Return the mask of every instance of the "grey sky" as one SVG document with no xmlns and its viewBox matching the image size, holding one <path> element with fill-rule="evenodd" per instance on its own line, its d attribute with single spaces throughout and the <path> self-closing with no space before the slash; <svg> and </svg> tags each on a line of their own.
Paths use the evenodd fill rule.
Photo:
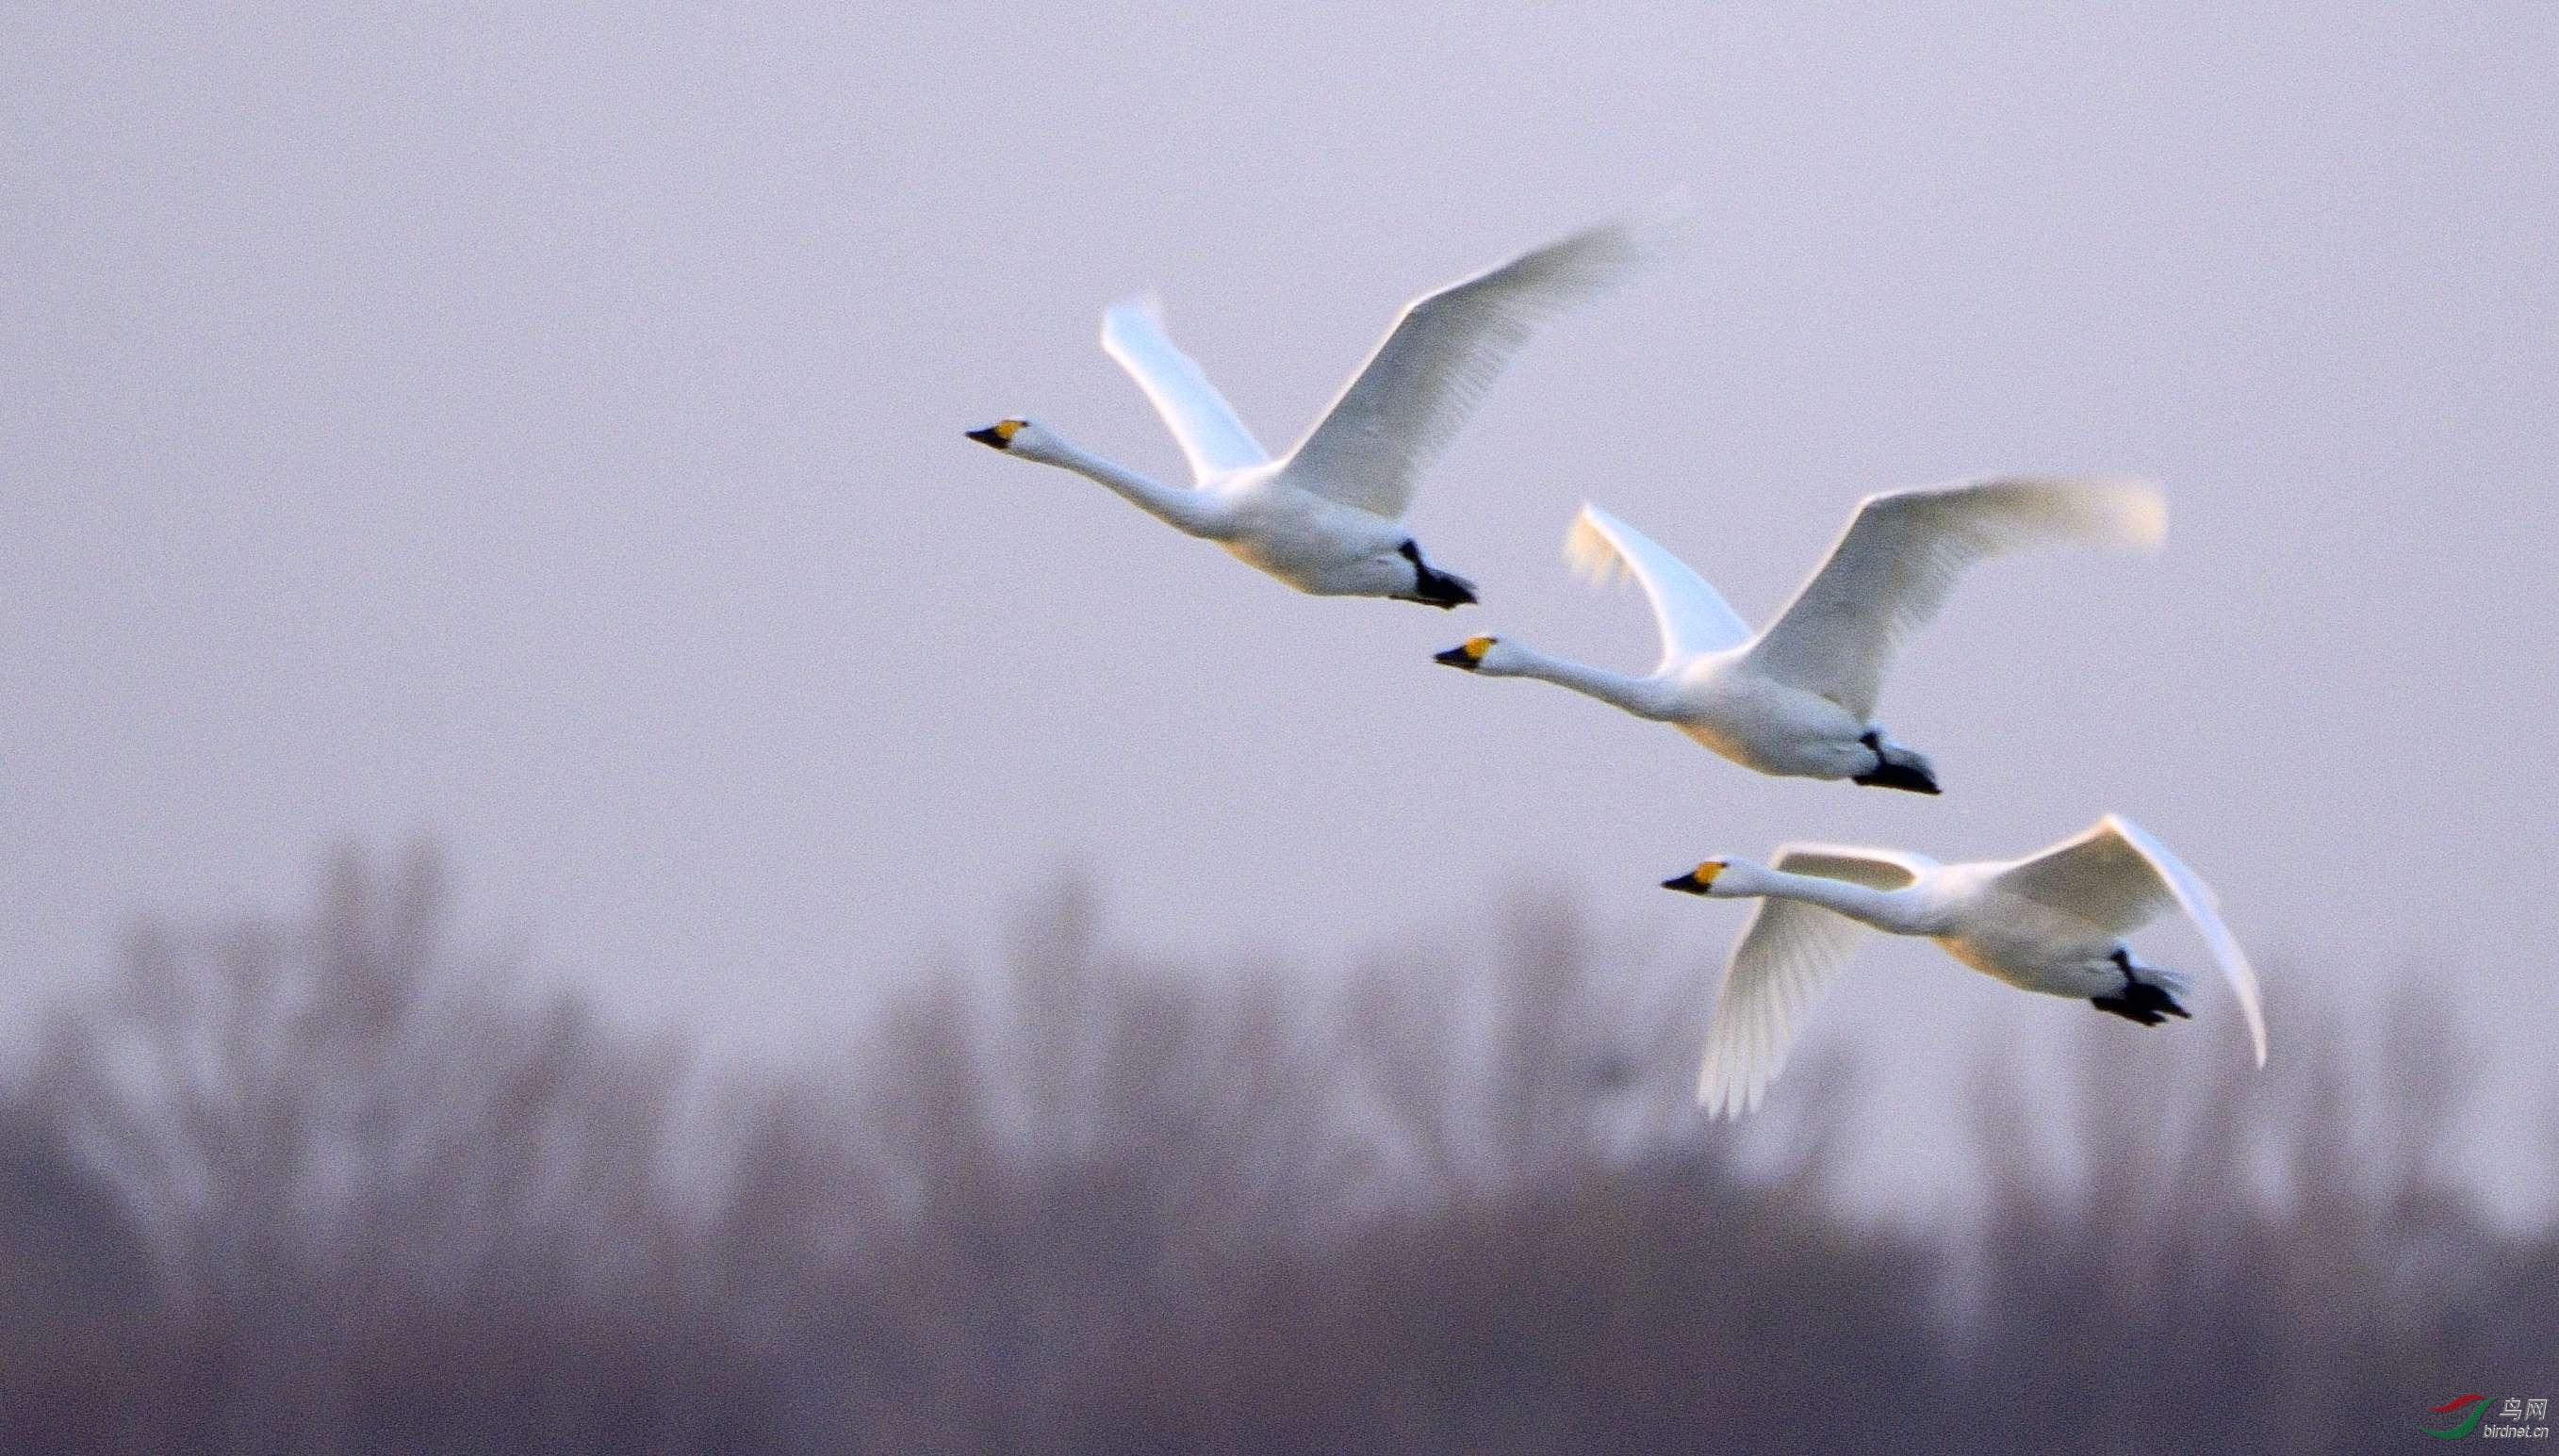
<svg viewBox="0 0 2559 1456">
<path fill-rule="evenodd" d="M 1901 844 L 1949 858 L 2018 853 L 2121 808 L 2200 866 L 2292 998 L 2464 965 L 2480 1057 L 2509 1083 L 2552 1064 L 2559 1002 L 2551 971 L 2553 380 L 2559 380 L 2559 10 L 2546 5 L 2159 8 L 2141 21 L 2086 7 L 1580 8 L 1502 23 L 1474 5 L 1399 4 L 1310 28 L 1280 11 L 955 6 L 889 23 L 837 5 L 764 16 L 437 7 L 13 8 L 0 55 L 0 928 L 12 1006 L 87 973 L 132 913 L 293 902 L 326 840 L 434 831 L 451 843 L 471 901 L 629 1010 L 767 1034 L 843 1015 L 876 970 L 955 944 L 1068 863 L 1097 867 L 1133 942 L 1329 959 L 1470 928 L 1507 884 L 1557 880 L 1635 941 L 1712 963 L 1741 917 L 1650 888 L 1702 855 L 1810 836 Z M 1688 254 L 1538 338 L 1424 487 L 1414 521 L 1435 561 L 1481 582 L 1486 606 L 1458 613 L 1299 597 L 1067 475 L 1000 461 L 959 432 L 1018 411 L 1143 469 L 1176 470 L 1173 445 L 1093 340 L 1102 305 L 1141 286 L 1267 441 L 1290 440 L 1411 294 L 1677 183 L 1706 214 Z M 2172 542 L 2159 559 L 2035 556 L 1977 571 L 1888 685 L 1882 717 L 1945 778 L 1942 801 L 1752 777 L 1673 736 L 1537 683 L 1469 681 L 1427 657 L 1479 630 L 1629 667 L 1653 653 L 1641 600 L 1574 582 L 1557 542 L 1585 494 L 1687 556 L 1753 620 L 1779 604 L 1864 491 L 2005 468 L 2140 470 L 2171 491 Z M 1952 1063 L 1983 1035 L 2074 1028 L 2084 1007 L 2029 1003 L 1902 946 L 1877 948 L 1823 1018 L 1887 1065 Z M 2472 1156 L 2520 1157 L 2524 1133 L 2494 1129 Z"/>
</svg>

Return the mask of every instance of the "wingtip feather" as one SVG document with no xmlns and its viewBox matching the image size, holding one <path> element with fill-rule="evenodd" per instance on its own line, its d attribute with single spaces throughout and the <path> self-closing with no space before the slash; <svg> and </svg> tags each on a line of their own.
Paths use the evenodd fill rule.
<svg viewBox="0 0 2559 1456">
<path fill-rule="evenodd" d="M 2227 940 L 2227 950 L 2233 961 L 2227 968 L 2250 1035 L 2255 1068 L 2262 1070 L 2268 1063 L 2268 1036 L 2264 1021 L 2262 998 L 2254 968 L 2234 937 Z M 2111 829 L 2128 840 L 2148 856 L 2165 857 L 2170 864 L 2182 864 L 2167 847 L 2125 815 L 2110 810 L 2100 818 L 2098 829 Z M 2217 917 L 2219 898 L 2209 885 L 2187 871 L 2183 878 L 2190 882 L 2197 898 Z"/>
<path fill-rule="evenodd" d="M 1607 513 L 1586 501 L 1581 510 L 1569 525 L 1564 545 L 1567 561 L 1574 570 L 1594 585 L 1605 585 L 1630 575 L 1630 568 L 1602 525 Z"/>
<path fill-rule="evenodd" d="M 1129 294 L 1117 300 L 1106 308 L 1103 315 L 1104 333 L 1108 336 L 1116 322 L 1126 318 L 1147 322 L 1160 326 L 1162 322 L 1162 304 L 1159 292 L 1150 288 Z"/>
<path fill-rule="evenodd" d="M 1877 493 L 1861 501 L 1861 510 L 1901 502 L 1925 508 L 1928 501 L 1974 499 L 2025 527 L 2027 536 L 2009 543 L 2016 547 L 2035 538 L 2155 550 L 2165 539 L 2168 517 L 2165 495 L 2154 481 L 2134 475 L 2066 476 L 2023 474 L 1980 477 L 1942 487 L 1925 487 Z"/>
<path fill-rule="evenodd" d="M 1734 1065 L 1732 1027 L 1719 1024 L 1710 1030 L 1707 1050 L 1701 1065 L 1696 1100 L 1710 1120 L 1736 1121 L 1744 1109 L 1742 1089 Z M 1717 1015 L 1720 1024 L 1726 1008 L 1718 1007 Z"/>
<path fill-rule="evenodd" d="M 2024 483 L 2040 486 L 2068 504 L 2064 509 L 2087 541 L 2139 549 L 2156 549 L 2165 541 L 2169 513 L 2164 493 L 2155 481 L 2134 474 L 2078 477 L 2025 478 Z"/>
<path fill-rule="evenodd" d="M 1679 248 L 1695 232 L 1696 209 L 1679 190 L 1660 195 L 1642 205 L 1566 235 L 1491 269 L 1486 274 L 1516 269 L 1523 278 L 1535 278 L 1551 305 L 1608 290 L 1634 272 Z"/>
<path fill-rule="evenodd" d="M 2168 510 L 2165 495 L 2156 482 L 2137 476 L 2107 477 L 2086 484 L 2092 502 L 2100 505 L 2110 536 L 2126 546 L 2155 550 L 2164 543 L 2168 525 Z"/>
</svg>

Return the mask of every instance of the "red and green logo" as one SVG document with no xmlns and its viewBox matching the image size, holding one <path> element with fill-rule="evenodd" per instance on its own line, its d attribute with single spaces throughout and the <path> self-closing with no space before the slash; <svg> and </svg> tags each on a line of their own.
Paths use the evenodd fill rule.
<svg viewBox="0 0 2559 1456">
<path fill-rule="evenodd" d="M 2440 1428 L 2420 1426 L 2424 1433 L 2443 1439 L 2456 1439 L 2468 1436 L 2479 1426 L 2488 1405 L 2488 1396 L 2477 1393 L 2466 1393 L 2442 1404 L 2430 1408 L 2432 1415 L 2449 1416 L 2466 1409 L 2450 1426 Z"/>
</svg>

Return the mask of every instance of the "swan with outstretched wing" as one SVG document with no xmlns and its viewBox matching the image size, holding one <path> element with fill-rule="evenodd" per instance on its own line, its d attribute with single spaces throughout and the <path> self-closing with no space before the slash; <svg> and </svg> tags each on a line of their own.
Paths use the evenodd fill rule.
<svg viewBox="0 0 2559 1456">
<path fill-rule="evenodd" d="M 1703 1059 L 1698 1095 L 1711 1114 L 1736 1116 L 1754 1106 L 1779 1071 L 1812 1009 L 1869 930 L 1931 939 L 1961 962 L 2025 991 L 2086 999 L 2099 1010 L 2150 1027 L 2188 1017 L 2189 978 L 2183 972 L 2140 963 L 2123 938 L 2173 912 L 2184 915 L 2205 941 L 2242 1016 L 2257 1066 L 2266 1063 L 2267 1040 L 2258 981 L 2247 957 L 2221 918 L 2216 896 L 2185 864 L 2133 822 L 2110 813 L 2086 831 L 2024 860 L 1943 865 L 1923 857 L 1885 849 L 1792 844 L 1780 847 L 1767 865 L 1717 858 L 1664 882 L 1664 887 L 1711 898 L 1755 898 L 1759 903 L 1728 961 Z"/>
<path fill-rule="evenodd" d="M 1834 780 L 1926 794 L 1940 792 L 1928 759 L 1893 740 L 1874 716 L 1884 671 L 1910 635 L 1940 610 L 1965 568 L 1987 557 L 2050 544 L 2153 547 L 2164 537 L 2166 510 L 2157 488 L 2139 480 L 2000 477 L 1871 496 L 1863 502 L 1827 557 L 1781 613 L 1755 636 L 1713 587 L 1680 559 L 1595 505 L 1586 505 L 1567 537 L 1568 555 L 1593 575 L 1631 574 L 1652 603 L 1663 655 L 1650 674 L 1621 673 L 1550 655 L 1501 637 L 1481 636 L 1437 655 L 1433 660 L 1487 676 L 1527 676 L 1555 682 L 1648 719 L 1669 723 L 1713 751 L 1763 774 Z"/>
<path fill-rule="evenodd" d="M 1535 327 L 1565 307 L 1601 291 L 1669 242 L 1683 226 L 1685 206 L 1673 197 L 1638 216 L 1581 230 L 1431 293 L 1408 305 L 1366 362 L 1292 449 L 1275 461 L 1194 362 L 1170 341 L 1151 298 L 1126 300 L 1105 313 L 1102 344 L 1153 403 L 1189 461 L 1190 485 L 1169 485 L 1082 451 L 1035 422 L 1012 417 L 967 434 L 1001 452 L 1084 474 L 1188 534 L 1214 541 L 1250 564 L 1311 595 L 1380 596 L 1450 609 L 1477 600 L 1472 583 L 1430 564 L 1404 521 L 1417 485 Z"/>
</svg>

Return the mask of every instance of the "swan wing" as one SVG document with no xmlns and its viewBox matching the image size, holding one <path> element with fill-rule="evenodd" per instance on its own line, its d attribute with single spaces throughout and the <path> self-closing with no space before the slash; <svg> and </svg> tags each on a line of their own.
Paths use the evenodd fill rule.
<svg viewBox="0 0 2559 1456">
<path fill-rule="evenodd" d="M 1179 444 L 1199 485 L 1243 468 L 1267 463 L 1270 457 L 1196 363 L 1173 344 L 1163 329 L 1158 302 L 1149 294 L 1125 299 L 1104 312 L 1101 347 L 1141 388 Z"/>
<path fill-rule="evenodd" d="M 1573 564 L 1594 580 L 1604 581 L 1620 574 L 1632 574 L 1649 599 L 1661 638 L 1664 666 L 1702 653 L 1734 647 L 1749 640 L 1749 629 L 1716 590 L 1683 561 L 1597 506 L 1586 503 L 1567 534 L 1566 552 Z"/>
<path fill-rule="evenodd" d="M 2259 983 L 2247 957 L 2220 916 L 2217 897 L 2185 864 L 2138 825 L 2111 813 L 2088 830 L 2003 871 L 1994 882 L 1999 889 L 2094 923 L 2109 934 L 2125 935 L 2173 910 L 2182 910 L 2201 934 L 2242 1009 L 2258 1066 L 2266 1061 L 2267 1045 Z"/>
<path fill-rule="evenodd" d="M 1763 897 L 1729 959 L 1706 1042 L 1697 1098 L 1711 1116 L 1737 1117 L 1754 1107 L 1780 1070 L 1811 1010 L 1869 928 L 1829 909 L 1800 901 Z M 1932 865 L 1919 857 L 1884 850 L 1804 844 L 1782 846 L 1771 861 L 1773 869 L 1847 880 L 1884 891 L 1904 888 Z"/>
<path fill-rule="evenodd" d="M 1581 230 L 1409 303 L 1382 342 L 1287 458 L 1287 479 L 1304 489 L 1393 519 L 1406 513 L 1418 479 L 1445 447 L 1485 391 L 1539 323 L 1559 309 L 1603 290 L 1666 241 L 1679 205 L 1668 200 L 1653 213 Z"/>
<path fill-rule="evenodd" d="M 2111 816 L 2075 836 L 2008 867 L 1993 881 L 1998 889 L 2087 922 L 2108 934 L 2123 936 L 2159 918 L 2177 905 L 2174 891 L 2137 846 L 2120 832 Z"/>
<path fill-rule="evenodd" d="M 1985 557 L 2035 546 L 2072 542 L 2154 547 L 2164 535 L 2167 510 L 2155 486 L 2139 480 L 2007 477 L 1882 494 L 1865 500 L 1824 562 L 1753 646 L 1753 660 L 1768 675 L 1830 698 L 1863 718 L 1873 715 L 1883 672 L 1909 636 L 1939 611 L 1963 571 Z"/>
</svg>

